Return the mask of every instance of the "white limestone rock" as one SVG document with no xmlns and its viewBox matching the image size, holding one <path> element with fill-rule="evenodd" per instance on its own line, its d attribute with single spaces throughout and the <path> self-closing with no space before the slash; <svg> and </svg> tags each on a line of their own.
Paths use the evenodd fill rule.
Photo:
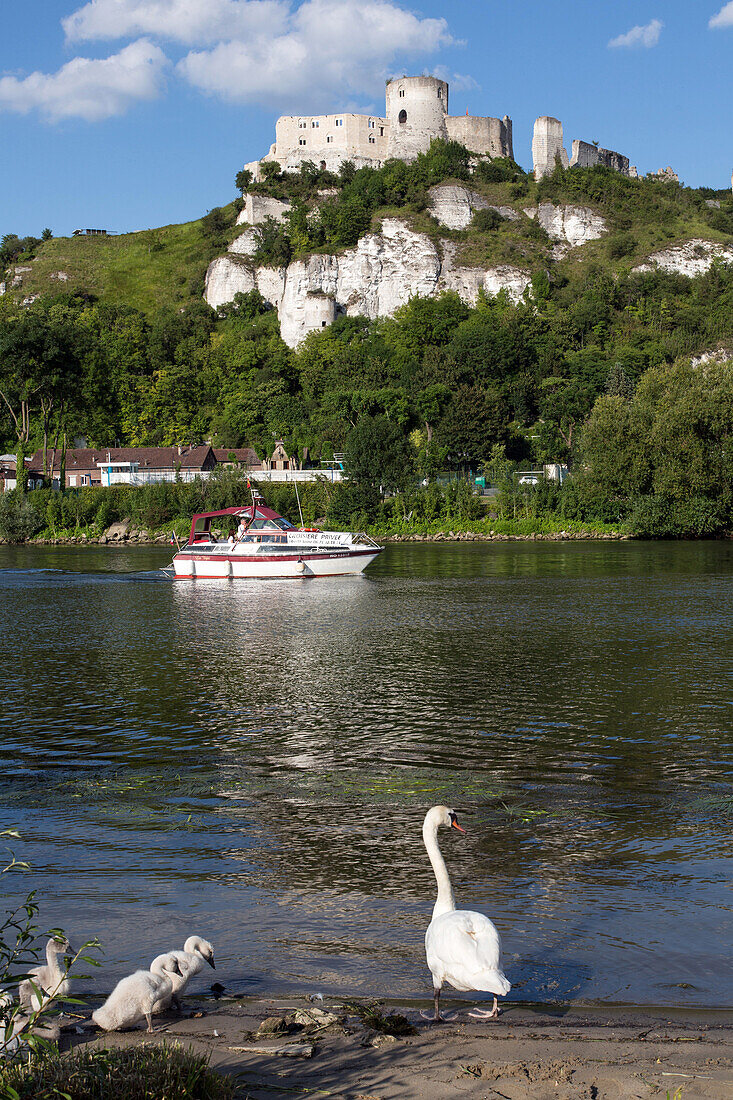
<svg viewBox="0 0 733 1100">
<path fill-rule="evenodd" d="M 446 290 L 455 290 L 465 301 L 474 304 L 481 289 L 492 295 L 505 288 L 514 302 L 520 299 L 530 282 L 530 275 L 507 265 L 486 270 L 459 267 L 454 262 L 455 248 L 451 242 L 445 242 L 443 259 L 430 238 L 414 231 L 398 219 L 385 219 L 380 233 L 363 236 L 355 247 L 337 255 L 316 255 L 292 263 L 286 268 L 251 268 L 234 256 L 219 257 L 210 265 L 206 280 L 205 300 L 214 308 L 231 301 L 237 293 L 257 289 L 278 311 L 282 337 L 289 346 L 296 347 L 309 332 L 329 324 L 339 312 L 349 315 L 364 315 L 372 319 L 391 315 L 414 295 L 432 297 Z"/>
<path fill-rule="evenodd" d="M 256 282 L 253 273 L 245 266 L 237 262 L 228 256 L 221 256 L 212 261 L 207 271 L 204 296 L 208 304 L 214 309 L 232 301 L 237 293 L 247 293 L 255 288 Z"/>
<path fill-rule="evenodd" d="M 467 228 L 471 223 L 475 212 L 484 209 L 494 209 L 507 220 L 519 220 L 519 214 L 509 206 L 498 206 L 490 204 L 482 195 L 463 186 L 457 185 L 439 185 L 430 189 L 430 212 L 440 224 L 450 229 L 461 230 Z"/>
<path fill-rule="evenodd" d="M 721 346 L 716 349 L 701 353 L 700 355 L 692 358 L 691 363 L 692 367 L 696 367 L 705 366 L 711 363 L 725 363 L 733 361 L 733 351 Z"/>
<path fill-rule="evenodd" d="M 646 272 L 658 269 L 671 273 L 681 274 L 693 278 L 707 273 L 715 261 L 727 264 L 733 263 L 733 249 L 718 243 L 699 239 L 693 239 L 688 241 L 654 253 L 642 264 L 634 268 L 634 272 Z"/>
<path fill-rule="evenodd" d="M 68 272 L 60 271 L 50 273 L 49 278 L 57 281 L 64 282 L 68 282 L 69 278 Z"/>
<path fill-rule="evenodd" d="M 229 252 L 234 254 L 252 256 L 256 251 L 259 243 L 257 233 L 254 228 L 250 228 L 236 238 L 229 246 Z"/>
<path fill-rule="evenodd" d="M 494 205 L 489 208 L 496 210 L 504 219 L 514 221 L 520 220 L 520 215 L 513 208 L 502 205 Z"/>
<path fill-rule="evenodd" d="M 456 246 L 453 242 L 443 241 L 443 261 L 438 291 L 454 290 L 464 301 L 473 306 L 477 301 L 481 290 L 489 296 L 495 296 L 504 289 L 515 304 L 520 301 L 531 282 L 531 276 L 526 272 L 509 265 L 502 265 L 488 269 L 458 266 L 455 261 Z"/>
<path fill-rule="evenodd" d="M 33 270 L 28 266 L 16 266 L 11 273 L 12 276 L 10 284 L 12 288 L 17 288 L 23 286 L 23 276 Z"/>
<path fill-rule="evenodd" d="M 556 206 L 551 203 L 543 203 L 537 208 L 525 208 L 525 214 L 529 217 L 538 219 L 539 223 L 546 231 L 552 240 L 574 248 L 604 236 L 607 231 L 607 225 L 604 218 L 587 208 L 569 205 Z"/>
<path fill-rule="evenodd" d="M 429 208 L 431 213 L 439 223 L 449 229 L 460 230 L 467 228 L 471 222 L 475 211 L 488 208 L 489 204 L 485 198 L 477 193 L 465 187 L 456 185 L 439 185 L 431 188 L 429 192 L 430 200 Z"/>
</svg>

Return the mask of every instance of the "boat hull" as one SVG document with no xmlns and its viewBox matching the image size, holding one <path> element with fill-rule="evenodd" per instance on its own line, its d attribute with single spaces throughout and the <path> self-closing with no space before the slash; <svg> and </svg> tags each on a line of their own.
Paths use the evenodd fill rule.
<svg viewBox="0 0 733 1100">
<path fill-rule="evenodd" d="M 335 554 L 293 553 L 270 558 L 259 555 L 190 553 L 184 550 L 175 555 L 173 563 L 176 579 L 309 579 L 317 577 L 360 575 L 383 550 L 379 548 L 359 548 Z"/>
</svg>

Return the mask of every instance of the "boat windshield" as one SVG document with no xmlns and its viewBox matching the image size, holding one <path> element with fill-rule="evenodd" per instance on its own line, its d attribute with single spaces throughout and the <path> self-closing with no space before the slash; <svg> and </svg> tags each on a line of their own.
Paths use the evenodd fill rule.
<svg viewBox="0 0 733 1100">
<path fill-rule="evenodd" d="M 254 519 L 247 530 L 279 529 L 277 530 L 293 530 L 294 526 L 288 521 L 280 517 L 276 519 Z"/>
</svg>

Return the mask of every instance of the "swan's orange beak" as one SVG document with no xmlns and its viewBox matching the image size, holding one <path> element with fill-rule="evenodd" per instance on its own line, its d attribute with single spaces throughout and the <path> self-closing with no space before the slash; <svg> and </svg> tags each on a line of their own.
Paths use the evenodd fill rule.
<svg viewBox="0 0 733 1100">
<path fill-rule="evenodd" d="M 459 824 L 456 819 L 451 822 L 451 827 L 454 828 L 461 833 L 465 834 L 466 830 Z"/>
</svg>

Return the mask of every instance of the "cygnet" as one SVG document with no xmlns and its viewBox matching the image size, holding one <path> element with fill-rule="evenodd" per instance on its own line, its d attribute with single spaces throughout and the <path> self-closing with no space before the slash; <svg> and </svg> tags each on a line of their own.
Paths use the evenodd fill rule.
<svg viewBox="0 0 733 1100">
<path fill-rule="evenodd" d="M 153 1033 L 152 1016 L 162 1001 L 171 997 L 173 979 L 181 974 L 178 962 L 174 954 L 170 953 L 158 957 L 153 963 L 149 971 L 139 970 L 119 982 L 103 1005 L 92 1014 L 92 1021 L 104 1030 L 109 1031 L 131 1028 L 145 1017 L 148 1033 Z"/>
<path fill-rule="evenodd" d="M 19 1003 L 24 1009 L 34 1012 L 51 999 L 63 1000 L 70 993 L 71 984 L 67 976 L 67 968 L 58 960 L 72 951 L 69 940 L 50 938 L 46 947 L 47 965 L 33 968 L 29 971 L 29 977 L 19 984 Z"/>
<path fill-rule="evenodd" d="M 158 1006 L 157 1011 L 161 1011 L 167 1008 L 172 1001 L 175 1007 L 180 1011 L 181 1007 L 180 997 L 191 979 L 201 971 L 205 962 L 215 969 L 214 950 L 211 943 L 197 936 L 191 936 L 186 940 L 183 950 L 176 950 L 171 953 L 179 963 L 180 975 L 172 979 L 172 993 Z M 153 965 L 160 962 L 165 956 L 159 956 L 154 960 Z"/>
</svg>

